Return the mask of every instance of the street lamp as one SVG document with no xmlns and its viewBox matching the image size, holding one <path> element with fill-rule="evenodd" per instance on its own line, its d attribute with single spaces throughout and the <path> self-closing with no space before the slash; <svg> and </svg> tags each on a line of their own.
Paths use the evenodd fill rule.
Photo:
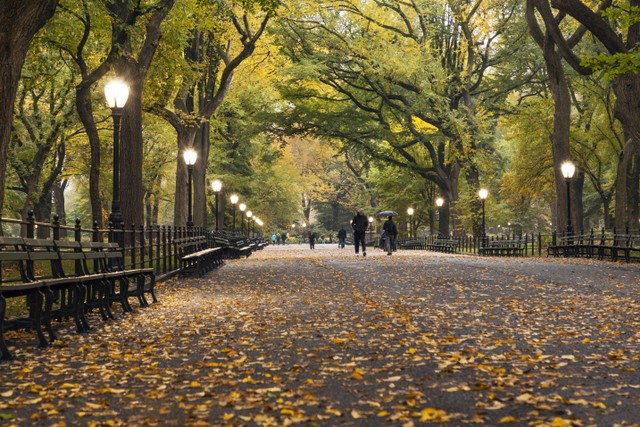
<svg viewBox="0 0 640 427">
<path fill-rule="evenodd" d="M 442 237 L 441 234 L 441 228 L 440 223 L 442 214 L 441 209 L 442 208 L 444 204 L 444 200 L 442 197 L 438 197 L 435 201 L 436 204 L 438 208 L 438 237 Z"/>
<path fill-rule="evenodd" d="M 215 231 L 219 231 L 219 192 L 221 191 L 222 187 L 222 183 L 221 181 L 216 179 L 212 181 L 212 189 L 215 195 Z"/>
<path fill-rule="evenodd" d="M 373 235 L 375 234 L 373 228 L 373 223 L 374 219 L 373 216 L 369 216 L 368 218 L 370 235 L 370 239 L 373 239 Z"/>
<path fill-rule="evenodd" d="M 575 172 L 575 165 L 569 161 L 565 161 L 561 166 L 561 170 L 562 174 L 565 179 L 566 183 L 567 212 L 567 229 L 566 227 L 567 236 L 572 236 L 573 232 L 572 222 L 571 218 L 570 187 L 571 180 Z"/>
<path fill-rule="evenodd" d="M 129 93 L 129 88 L 127 84 L 120 80 L 112 80 L 105 85 L 105 97 L 108 105 L 112 111 L 112 116 L 114 124 L 113 145 L 113 184 L 112 207 L 109 217 L 109 221 L 114 228 L 121 227 L 123 219 L 120 204 L 120 188 L 119 149 L 120 123 L 124 107 L 126 103 Z M 120 238 L 120 233 L 118 233 L 118 238 L 113 239 L 119 243 L 123 243 L 123 234 Z"/>
<path fill-rule="evenodd" d="M 482 202 L 482 246 L 485 247 L 486 245 L 486 234 L 485 213 L 485 201 L 488 196 L 488 190 L 483 188 L 479 190 L 478 194 Z"/>
<path fill-rule="evenodd" d="M 241 234 L 244 233 L 244 212 L 246 209 L 246 204 L 242 203 L 239 206 L 239 208 L 241 212 Z"/>
<path fill-rule="evenodd" d="M 409 238 L 412 238 L 413 236 L 413 224 L 412 217 L 413 219 L 414 209 L 411 207 L 410 206 L 407 210 L 407 214 L 409 215 Z"/>
<path fill-rule="evenodd" d="M 197 153 L 194 149 L 190 148 L 185 150 L 183 154 L 184 160 L 188 170 L 188 208 L 187 227 L 193 227 L 192 204 L 192 175 L 193 167 L 197 159 Z"/>
<path fill-rule="evenodd" d="M 236 204 L 237 204 L 239 200 L 239 196 L 235 194 L 231 194 L 230 199 L 233 209 L 233 219 L 232 226 L 233 232 L 235 235 L 236 219 Z"/>
</svg>

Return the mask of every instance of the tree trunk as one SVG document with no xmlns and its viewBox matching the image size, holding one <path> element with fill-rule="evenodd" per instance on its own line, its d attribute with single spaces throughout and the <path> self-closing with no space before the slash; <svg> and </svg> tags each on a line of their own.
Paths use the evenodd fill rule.
<svg viewBox="0 0 640 427">
<path fill-rule="evenodd" d="M 551 140 L 556 192 L 556 202 L 557 224 L 558 230 L 565 230 L 568 224 L 567 185 L 560 167 L 562 163 L 570 159 L 569 135 L 570 131 L 570 112 L 571 102 L 561 56 L 556 50 L 551 36 L 547 34 L 542 47 L 544 58 L 549 79 L 549 84 L 554 100 L 554 125 Z"/>
<path fill-rule="evenodd" d="M 204 122 L 197 131 L 195 138 L 194 147 L 198 153 L 198 159 L 194 168 L 194 191 L 194 197 L 193 201 L 194 205 L 194 225 L 198 227 L 207 227 L 207 195 L 208 191 L 207 178 L 208 161 L 210 146 L 209 138 L 210 132 L 209 122 Z M 222 221 L 219 211 L 218 224 L 222 230 Z"/>
<path fill-rule="evenodd" d="M 144 85 L 144 74 L 139 73 L 139 68 L 135 62 L 127 61 L 121 61 L 118 67 L 118 73 L 129 85 L 129 97 L 125 106 L 121 123 L 120 144 L 120 199 L 124 225 L 128 227 L 132 225 L 138 226 L 144 224 L 144 190 L 142 182 L 143 152 L 142 121 L 142 93 Z"/>
<path fill-rule="evenodd" d="M 68 180 L 64 179 L 53 186 L 53 198 L 55 206 L 55 214 L 58 218 L 60 225 L 67 225 L 67 217 L 65 203 L 65 197 L 64 192 L 68 184 Z M 60 234 L 61 238 L 67 237 L 67 229 L 61 229 Z"/>
<path fill-rule="evenodd" d="M 100 138 L 93 114 L 91 90 L 92 85 L 84 81 L 76 87 L 76 108 L 88 138 L 90 149 L 89 195 L 91 210 L 92 222 L 97 224 L 98 228 L 102 228 L 104 223 L 104 214 L 100 186 L 101 157 L 100 144 Z"/>
<path fill-rule="evenodd" d="M 635 225 L 638 210 L 637 197 L 633 206 L 633 194 L 637 194 L 637 183 L 633 178 L 633 161 L 640 153 L 640 106 L 637 101 L 640 97 L 640 76 L 627 74 L 616 78 L 614 88 L 616 99 L 614 111 L 615 117 L 622 123 L 627 140 L 624 147 L 619 156 L 619 164 L 616 179 L 615 212 L 615 224 L 618 229 L 623 229 L 631 224 Z"/>
<path fill-rule="evenodd" d="M 35 34 L 55 12 L 59 0 L 1 0 L 0 5 L 0 218 L 3 210 L 5 179 L 7 160 L 7 152 L 10 140 L 10 135 L 13 118 L 13 108 L 22 68 L 30 41 Z"/>
</svg>

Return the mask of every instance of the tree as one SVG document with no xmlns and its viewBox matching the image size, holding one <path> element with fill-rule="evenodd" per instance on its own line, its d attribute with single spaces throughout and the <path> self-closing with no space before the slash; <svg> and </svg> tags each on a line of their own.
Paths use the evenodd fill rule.
<svg viewBox="0 0 640 427">
<path fill-rule="evenodd" d="M 30 53 L 32 60 L 26 64 L 18 93 L 9 162 L 18 178 L 19 185 L 13 188 L 26 194 L 22 212 L 24 218 L 28 211 L 34 210 L 36 219 L 44 221 L 50 219 L 52 206 L 52 191 L 59 183 L 65 159 L 67 136 L 72 133 L 71 126 L 75 118 L 73 106 L 72 81 L 73 77 L 68 71 L 62 62 L 47 54 L 45 45 L 39 43 Z"/>
<path fill-rule="evenodd" d="M 622 228 L 638 221 L 640 217 L 640 196 L 639 191 L 640 168 L 635 167 L 640 159 L 640 106 L 637 101 L 640 97 L 640 77 L 637 66 L 628 67 L 635 62 L 624 59 L 634 56 L 640 37 L 640 22 L 637 18 L 638 1 L 634 0 L 624 4 L 619 8 L 611 10 L 613 1 L 605 0 L 593 9 L 579 0 L 533 0 L 529 0 L 531 5 L 539 15 L 558 52 L 567 64 L 582 75 L 589 75 L 606 65 L 608 69 L 612 69 L 613 86 L 616 97 L 614 113 L 624 129 L 625 141 L 620 154 L 616 180 L 615 213 L 615 223 L 617 227 Z M 581 55 L 578 43 L 590 42 L 591 37 L 600 43 L 605 52 L 595 52 L 591 49 L 586 49 L 587 55 Z M 579 29 L 567 38 L 559 26 L 565 23 L 570 16 L 575 22 Z M 554 16 L 551 7 L 559 11 Z"/>
<path fill-rule="evenodd" d="M 423 4 L 388 1 L 374 3 L 351 1 L 332 4 L 320 12 L 301 10 L 300 17 L 289 19 L 283 31 L 283 44 L 291 59 L 297 64 L 283 88 L 284 96 L 296 105 L 287 124 L 293 132 L 311 132 L 331 138 L 339 138 L 368 152 L 371 156 L 397 166 L 409 168 L 418 176 L 436 183 L 449 203 L 458 199 L 458 179 L 461 171 L 471 187 L 478 188 L 480 176 L 476 156 L 479 149 L 489 151 L 491 130 L 494 122 L 489 111 L 504 99 L 509 88 L 494 85 L 486 71 L 495 66 L 507 52 L 498 40 L 506 32 L 516 3 L 474 4 L 453 1 Z M 476 199 L 473 205 L 479 214 L 480 204 Z M 475 215 L 475 231 L 479 226 L 479 215 Z"/>
<path fill-rule="evenodd" d="M 208 166 L 211 145 L 210 136 L 210 121 L 222 103 L 231 85 L 236 69 L 248 58 L 252 55 L 269 21 L 273 9 L 277 3 L 265 1 L 257 3 L 264 8 L 263 13 L 257 18 L 253 17 L 248 4 L 246 9 L 237 10 L 231 4 L 223 3 L 201 6 L 193 28 L 187 28 L 190 34 L 188 43 L 184 50 L 184 56 L 190 69 L 183 75 L 174 75 L 176 90 L 165 90 L 166 97 L 158 101 L 150 110 L 162 116 L 174 127 L 177 133 L 177 146 L 179 154 L 188 148 L 194 148 L 198 154 L 198 160 L 194 168 L 194 225 L 204 227 L 206 219 L 206 173 Z M 187 190 L 186 166 L 179 155 L 176 165 L 176 191 L 174 217 L 175 225 L 186 224 Z M 164 69 L 164 78 L 171 82 L 171 69 Z M 232 27 L 233 31 L 220 26 L 220 18 Z"/>
<path fill-rule="evenodd" d="M 0 217 L 3 211 L 4 188 L 7 160 L 7 152 L 10 140 L 11 127 L 13 115 L 14 103 L 22 68 L 30 41 L 35 34 L 54 13 L 58 0 L 35 0 L 26 2 L 22 0 L 3 0 L 0 4 L 0 26 L 3 30 L 0 34 Z"/>
</svg>

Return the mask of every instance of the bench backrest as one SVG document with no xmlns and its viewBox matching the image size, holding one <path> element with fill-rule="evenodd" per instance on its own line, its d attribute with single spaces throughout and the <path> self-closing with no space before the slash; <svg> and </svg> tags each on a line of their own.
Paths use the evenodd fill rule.
<svg viewBox="0 0 640 427">
<path fill-rule="evenodd" d="M 22 238 L 0 236 L 0 285 L 3 283 L 28 281 L 26 274 L 26 264 L 29 259 L 28 255 L 24 249 L 24 242 Z"/>
</svg>

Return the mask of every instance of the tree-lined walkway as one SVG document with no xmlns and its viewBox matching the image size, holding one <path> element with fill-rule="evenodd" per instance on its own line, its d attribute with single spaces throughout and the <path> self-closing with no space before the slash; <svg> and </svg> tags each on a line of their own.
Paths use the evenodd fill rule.
<svg viewBox="0 0 640 427">
<path fill-rule="evenodd" d="M 355 257 L 351 247 L 341 251 L 320 243 L 314 252 L 303 246 L 270 247 L 247 259 L 236 260 L 202 278 L 175 279 L 158 285 L 160 303 L 106 324 L 94 318 L 95 331 L 82 336 L 65 329 L 55 346 L 42 350 L 21 340 L 32 340 L 32 335 L 10 335 L 18 360 L 0 363 L 0 425 L 287 425 L 301 421 L 309 425 L 409 425 L 440 421 L 451 425 L 512 423 L 519 425 L 582 426 L 629 425 L 640 422 L 640 266 L 576 260 L 499 259 L 409 251 L 387 256 L 371 249 L 366 258 Z"/>
</svg>

